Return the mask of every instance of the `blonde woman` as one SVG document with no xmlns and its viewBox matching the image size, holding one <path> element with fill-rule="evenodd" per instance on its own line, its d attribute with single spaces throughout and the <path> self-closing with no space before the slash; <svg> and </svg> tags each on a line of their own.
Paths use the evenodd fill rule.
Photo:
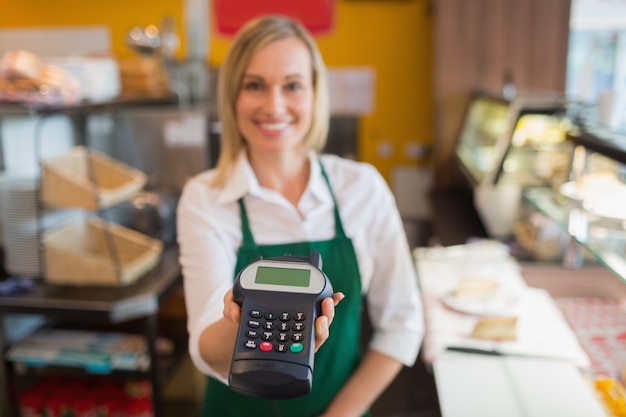
<svg viewBox="0 0 626 417">
<path fill-rule="evenodd" d="M 423 316 L 416 278 L 402 223 L 392 195 L 382 176 L 370 165 L 321 154 L 327 136 L 329 120 L 328 91 L 324 64 L 314 41 L 298 21 L 278 16 L 269 16 L 249 22 L 236 36 L 220 70 L 218 85 L 218 109 L 223 128 L 218 167 L 198 175 L 186 184 L 178 208 L 178 238 L 187 305 L 190 355 L 198 369 L 209 376 L 203 416 L 308 417 L 362 417 L 404 366 L 411 366 L 416 359 L 423 336 Z M 315 323 L 315 373 L 311 394 L 295 399 L 272 401 L 240 395 L 229 388 L 227 380 L 241 310 L 231 297 L 235 274 L 257 257 L 291 255 L 308 256 L 311 250 L 317 250 L 336 293 L 323 301 L 322 314 Z M 360 322 L 364 302 L 368 306 L 374 331 L 364 353 L 360 351 Z"/>
</svg>

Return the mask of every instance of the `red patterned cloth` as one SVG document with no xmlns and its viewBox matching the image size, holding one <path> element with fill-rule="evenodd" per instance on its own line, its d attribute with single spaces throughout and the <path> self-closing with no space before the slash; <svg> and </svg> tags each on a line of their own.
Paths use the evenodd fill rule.
<svg viewBox="0 0 626 417">
<path fill-rule="evenodd" d="M 590 358 L 592 370 L 595 376 L 604 376 L 621 379 L 626 367 L 626 300 L 607 298 L 556 298 L 555 301 L 563 313 L 567 321 L 578 338 L 581 345 Z"/>
</svg>

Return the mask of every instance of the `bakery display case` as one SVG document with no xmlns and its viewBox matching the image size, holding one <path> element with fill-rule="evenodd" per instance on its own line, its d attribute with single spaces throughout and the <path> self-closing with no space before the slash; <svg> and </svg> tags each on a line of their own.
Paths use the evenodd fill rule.
<svg viewBox="0 0 626 417">
<path fill-rule="evenodd" d="M 510 101 L 497 97 L 484 94 L 476 94 L 470 100 L 463 122 L 455 154 L 460 166 L 470 183 L 475 187 L 503 184 L 514 184 L 522 186 L 543 185 L 558 182 L 567 174 L 569 148 L 565 140 L 571 124 L 566 115 L 565 101 L 562 97 L 549 95 L 521 95 Z"/>
<path fill-rule="evenodd" d="M 572 146 L 565 140 L 571 125 L 566 113 L 566 102 L 563 97 L 555 95 L 537 94 L 520 95 L 510 101 L 483 93 L 477 93 L 470 98 L 458 138 L 455 154 L 457 164 L 463 173 L 471 193 L 470 209 L 475 211 L 479 221 L 484 226 L 486 237 L 505 239 L 512 235 L 515 223 L 521 214 L 524 188 L 537 186 L 548 186 L 562 182 L 567 175 Z"/>
<path fill-rule="evenodd" d="M 525 190 L 525 197 L 536 209 L 556 223 L 570 239 L 564 254 L 564 261 L 571 266 L 581 266 L 587 253 L 626 282 L 626 136 L 600 129 L 573 129 L 568 136 L 571 140 L 573 152 L 567 180 L 556 186 L 532 187 Z"/>
</svg>

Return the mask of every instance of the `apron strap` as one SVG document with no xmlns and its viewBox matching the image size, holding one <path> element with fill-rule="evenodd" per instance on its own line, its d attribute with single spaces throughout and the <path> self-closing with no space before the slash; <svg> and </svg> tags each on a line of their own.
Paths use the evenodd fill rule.
<svg viewBox="0 0 626 417">
<path fill-rule="evenodd" d="M 323 165 L 320 160 L 319 165 L 320 163 L 321 172 L 326 182 L 334 204 L 335 229 L 335 233 L 337 238 L 346 238 L 346 235 L 343 226 L 339 211 L 339 207 L 328 176 L 325 170 Z"/>
<path fill-rule="evenodd" d="M 321 161 L 319 161 L 322 175 L 327 185 L 334 204 L 335 232 L 335 238 L 346 238 L 346 236 L 340 214 L 336 198 L 328 176 Z M 242 236 L 242 247 L 255 247 L 256 245 L 253 235 L 250 228 L 247 212 L 243 200 L 242 196 L 238 201 L 240 213 Z"/>
<path fill-rule="evenodd" d="M 251 247 L 256 247 L 256 244 L 250 228 L 246 209 L 243 200 L 242 196 L 238 201 L 240 209 L 240 213 L 242 236 L 242 247 L 246 248 Z"/>
</svg>

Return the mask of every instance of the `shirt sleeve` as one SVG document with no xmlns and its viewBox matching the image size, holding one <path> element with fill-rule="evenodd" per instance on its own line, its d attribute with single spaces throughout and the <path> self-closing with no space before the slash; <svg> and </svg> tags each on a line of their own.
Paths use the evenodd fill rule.
<svg viewBox="0 0 626 417">
<path fill-rule="evenodd" d="M 417 358 L 424 334 L 424 320 L 422 303 L 418 287 L 417 275 L 401 218 L 393 194 L 380 174 L 372 166 L 371 191 L 368 195 L 369 203 L 376 207 L 376 215 L 372 217 L 367 238 L 373 260 L 373 270 L 370 284 L 366 296 L 369 314 L 373 330 L 373 334 L 369 344 L 370 348 L 394 358 L 407 366 L 412 366 Z"/>
<path fill-rule="evenodd" d="M 219 212 L 220 208 L 211 202 L 208 184 L 198 179 L 192 179 L 185 185 L 177 209 L 177 236 L 180 252 L 180 261 L 182 268 L 187 316 L 187 327 L 189 335 L 189 354 L 194 364 L 201 372 L 226 383 L 225 379 L 215 371 L 202 359 L 199 348 L 200 335 L 207 327 L 223 317 L 223 296 L 232 287 L 235 261 L 235 253 L 226 241 L 221 223 L 227 221 L 231 221 L 232 214 Z"/>
</svg>

